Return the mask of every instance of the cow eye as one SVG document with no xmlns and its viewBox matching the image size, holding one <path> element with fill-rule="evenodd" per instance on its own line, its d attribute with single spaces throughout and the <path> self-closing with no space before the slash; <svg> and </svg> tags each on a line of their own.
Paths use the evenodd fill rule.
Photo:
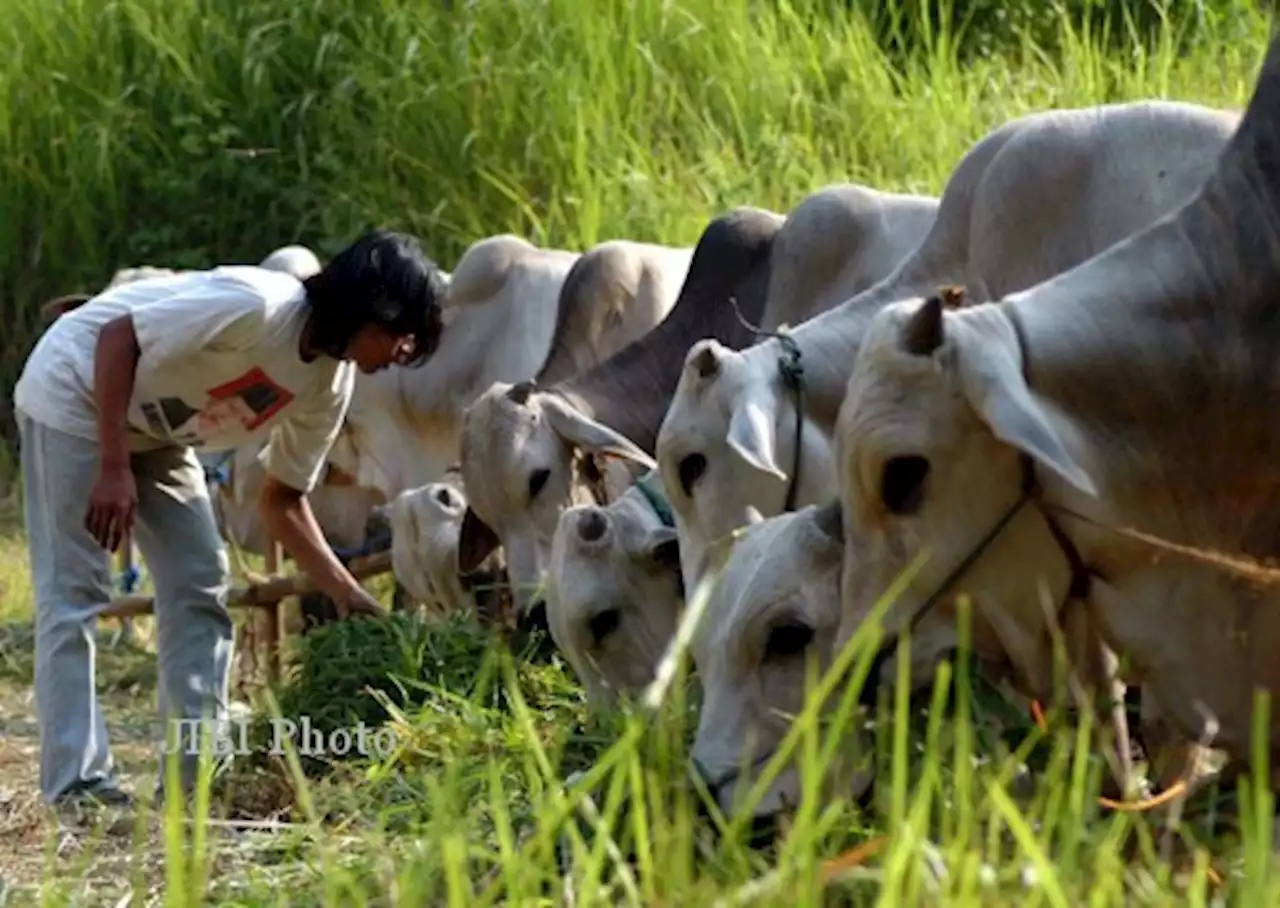
<svg viewBox="0 0 1280 908">
<path fill-rule="evenodd" d="M 766 658 L 785 658 L 797 655 L 805 651 L 812 642 L 814 637 L 814 632 L 812 628 L 798 622 L 788 622 L 774 627 L 771 632 L 766 645 Z"/>
<path fill-rule="evenodd" d="M 892 458 L 885 464 L 882 477 L 881 496 L 884 506 L 892 513 L 900 515 L 911 514 L 919 508 L 923 499 L 924 485 L 930 469 L 928 459 L 917 455 L 906 455 Z"/>
<path fill-rule="evenodd" d="M 589 628 L 594 644 L 598 646 L 611 634 L 617 629 L 620 623 L 620 610 L 616 608 L 610 608 L 596 613 L 589 621 Z"/>
<path fill-rule="evenodd" d="M 528 485 L 528 490 L 529 498 L 532 499 L 537 496 L 546 484 L 550 476 L 550 470 L 546 469 L 538 469 L 531 474 Z"/>
<path fill-rule="evenodd" d="M 691 487 L 702 476 L 706 467 L 706 458 L 701 454 L 691 454 L 681 460 L 678 467 L 679 479 L 682 488 L 686 496 L 692 496 Z"/>
</svg>

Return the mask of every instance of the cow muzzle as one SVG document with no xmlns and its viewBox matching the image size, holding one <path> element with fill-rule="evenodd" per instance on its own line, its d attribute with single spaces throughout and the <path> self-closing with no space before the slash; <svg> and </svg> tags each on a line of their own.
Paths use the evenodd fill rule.
<svg viewBox="0 0 1280 908">
<path fill-rule="evenodd" d="M 700 782 L 705 787 L 710 798 L 723 808 L 725 798 L 721 796 L 727 788 L 739 781 L 741 774 L 737 769 L 717 774 L 713 773 L 695 756 L 690 756 L 688 771 L 691 778 Z M 755 813 L 747 827 L 746 846 L 753 849 L 763 849 L 772 844 L 777 836 L 784 811 L 780 806 L 777 810 Z M 712 817 L 706 801 L 697 797 L 698 814 L 702 819 L 710 821 Z M 771 753 L 753 763 L 752 769 L 763 767 L 772 757 Z"/>
</svg>

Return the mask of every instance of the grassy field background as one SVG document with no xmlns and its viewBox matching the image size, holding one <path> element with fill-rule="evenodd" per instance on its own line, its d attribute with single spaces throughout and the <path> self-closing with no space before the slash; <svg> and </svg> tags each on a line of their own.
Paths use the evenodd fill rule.
<svg viewBox="0 0 1280 908">
<path fill-rule="evenodd" d="M 1254 2 L 1175 3 L 1168 21 L 1138 3 L 913 5 L 900 10 L 879 4 L 745 0 L 480 0 L 429 4 L 392 0 L 70 0 L 54 5 L 18 0 L 0 7 L 0 292 L 6 329 L 0 344 L 0 431 L 8 433 L 9 390 L 36 331 L 35 307 L 51 294 L 100 286 L 117 266 L 254 260 L 287 241 L 331 252 L 369 223 L 416 231 L 447 269 L 470 241 L 505 230 L 571 249 L 613 237 L 691 244 L 711 217 L 740 203 L 786 210 L 824 184 L 843 181 L 936 194 L 966 147 L 1006 119 L 1034 110 L 1158 96 L 1240 108 L 1246 101 L 1268 38 L 1268 21 Z M 847 902 L 1062 905 L 1275 903 L 1269 799 L 1244 792 L 1235 827 L 1214 828 L 1220 805 L 1206 796 L 1187 808 L 1172 864 L 1158 859 L 1155 815 L 1104 812 L 1095 804 L 1103 767 L 1075 725 L 1015 726 L 1002 741 L 987 741 L 968 713 L 990 707 L 962 695 L 956 722 L 899 712 L 875 752 L 881 768 L 874 806 L 864 811 L 811 790 L 787 838 L 757 851 L 698 815 L 681 767 L 694 722 L 679 683 L 655 715 L 638 709 L 592 720 L 570 673 L 559 662 L 509 657 L 461 618 L 444 626 L 338 627 L 312 639 L 277 702 L 286 714 L 393 721 L 405 749 L 378 761 L 249 760 L 218 811 L 240 818 L 285 817 L 285 829 L 199 827 L 189 843 L 176 823 L 123 839 L 72 840 L 56 835 L 35 804 L 35 725 L 31 699 L 31 598 L 11 464 L 0 463 L 0 875 L 15 898 L 49 903 L 176 904 L 210 899 L 233 904 L 828 904 L 834 890 Z M 99 652 L 99 674 L 118 755 L 135 786 L 149 790 L 154 667 L 144 620 L 141 647 Z M 600 827 L 568 808 L 564 777 L 591 767 Z M 806 713 L 797 744 L 814 781 L 829 757 Z M 880 849 L 833 883 L 825 860 L 870 842 Z"/>
</svg>

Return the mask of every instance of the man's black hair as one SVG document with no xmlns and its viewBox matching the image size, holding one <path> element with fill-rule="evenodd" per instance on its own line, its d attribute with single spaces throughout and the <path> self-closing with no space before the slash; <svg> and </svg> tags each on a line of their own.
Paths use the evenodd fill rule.
<svg viewBox="0 0 1280 908">
<path fill-rule="evenodd" d="M 436 351 L 442 328 L 440 305 L 447 288 L 441 270 L 426 254 L 418 240 L 406 234 L 382 230 L 368 230 L 331 259 L 321 271 L 303 281 L 312 310 L 311 343 L 317 349 L 338 359 L 359 330 L 372 321 L 395 333 L 413 335 L 416 340 L 415 357 L 406 365 L 419 366 Z"/>
</svg>

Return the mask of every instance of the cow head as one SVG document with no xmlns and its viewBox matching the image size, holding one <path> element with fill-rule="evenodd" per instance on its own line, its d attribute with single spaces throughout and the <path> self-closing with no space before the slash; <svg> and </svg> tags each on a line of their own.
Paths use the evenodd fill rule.
<svg viewBox="0 0 1280 908">
<path fill-rule="evenodd" d="M 464 518 L 458 548 L 459 569 L 470 573 L 498 545 L 503 546 L 517 614 L 528 619 L 532 606 L 542 603 L 541 587 L 561 512 L 568 507 L 590 501 L 590 486 L 600 478 L 586 475 L 592 467 L 614 457 L 653 468 L 653 460 L 628 439 L 581 413 L 557 394 L 535 391 L 531 381 L 517 384 L 496 383 L 477 399 L 464 414 L 461 469 L 469 506 Z"/>
<path fill-rule="evenodd" d="M 547 619 L 552 638 L 573 667 L 594 705 L 610 705 L 619 694 L 636 694 L 654 679 L 655 673 L 678 624 L 683 598 L 676 531 L 667 525 L 638 485 L 607 506 L 581 505 L 562 511 L 555 536 L 548 580 Z M 656 472 L 642 478 L 654 495 L 662 495 Z"/>
<path fill-rule="evenodd" d="M 712 338 L 696 342 L 687 353 L 684 368 L 657 437 L 655 455 L 670 492 L 671 505 L 677 516 L 685 587 L 693 589 L 701 577 L 708 548 L 747 522 L 751 510 L 768 518 L 783 511 L 795 455 L 794 442 L 795 398 L 785 385 L 777 364 L 783 350 L 774 342 L 766 342 L 742 352 L 730 350 Z M 832 472 L 830 448 L 821 434 L 807 427 L 802 439 L 805 468 L 796 504 L 804 504 L 814 490 L 828 486 Z"/>
<path fill-rule="evenodd" d="M 1022 377 L 1022 356 L 1015 328 L 998 303 L 953 310 L 956 298 L 942 294 L 889 305 L 872 319 L 851 375 L 836 430 L 840 492 L 845 514 L 846 555 L 842 580 L 842 642 L 866 622 L 873 608 L 902 573 L 924 556 L 907 588 L 888 609 L 884 627 L 891 640 L 930 597 L 954 580 L 911 632 L 912 684 L 931 684 L 935 659 L 956 644 L 955 596 L 971 596 L 973 647 L 979 659 L 1009 660 L 1032 690 L 1048 692 L 1053 659 L 1041 586 L 1054 606 L 1066 600 L 1070 568 L 1042 513 L 1030 504 L 1015 510 L 1021 499 L 1024 455 L 1029 458 L 1043 487 L 1092 495 L 1093 483 L 1075 458 L 1070 427 L 1041 403 Z M 957 579 L 951 576 L 972 558 Z"/>
<path fill-rule="evenodd" d="M 451 477 L 397 494 L 386 510 L 389 518 L 393 573 L 413 599 L 443 613 L 449 613 L 469 607 L 470 600 L 457 569 L 457 544 L 466 507 L 460 479 Z"/>
<path fill-rule="evenodd" d="M 695 632 L 691 651 L 703 694 L 692 764 L 724 812 L 731 815 L 742 809 L 741 801 L 774 754 L 805 705 L 808 679 L 818 679 L 834 657 L 833 643 L 840 620 L 839 584 L 843 551 L 839 506 L 812 506 L 765 520 L 755 517 L 732 547 Z M 754 819 L 767 819 L 797 804 L 802 786 L 797 766 L 792 763 L 779 774 L 754 809 Z M 831 773 L 824 783 L 850 788 L 855 797 L 861 794 L 868 780 L 851 775 L 847 766 Z"/>
</svg>

